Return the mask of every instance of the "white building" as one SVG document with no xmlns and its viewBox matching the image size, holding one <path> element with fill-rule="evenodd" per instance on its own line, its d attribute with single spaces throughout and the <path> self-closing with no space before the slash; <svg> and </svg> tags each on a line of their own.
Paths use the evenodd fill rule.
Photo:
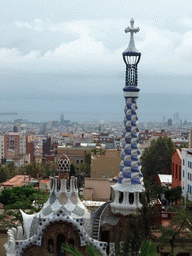
<svg viewBox="0 0 192 256">
<path fill-rule="evenodd" d="M 20 135 L 20 154 L 22 155 L 26 154 L 26 136 L 24 135 Z"/>
<path fill-rule="evenodd" d="M 26 135 L 26 124 L 22 122 L 21 123 L 17 123 L 15 126 L 16 129 L 15 132 L 20 132 L 21 135 Z"/>
<path fill-rule="evenodd" d="M 182 195 L 186 198 L 188 197 L 189 200 L 192 200 L 192 148 L 183 148 L 182 151 L 182 180 L 181 178 L 182 184 Z"/>
</svg>

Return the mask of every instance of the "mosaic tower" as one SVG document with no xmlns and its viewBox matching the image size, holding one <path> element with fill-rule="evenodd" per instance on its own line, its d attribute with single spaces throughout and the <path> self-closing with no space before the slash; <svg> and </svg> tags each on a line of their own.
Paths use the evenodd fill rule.
<svg viewBox="0 0 192 256">
<path fill-rule="evenodd" d="M 123 135 L 123 148 L 121 154 L 122 160 L 120 166 L 120 172 L 118 176 L 118 183 L 112 187 L 112 197 L 113 201 L 111 204 L 111 209 L 113 213 L 117 213 L 125 215 L 132 213 L 135 213 L 137 208 L 141 207 L 140 198 L 141 194 L 144 190 L 143 180 L 143 176 L 141 172 L 140 153 L 138 147 L 138 136 L 139 134 L 137 124 L 138 126 L 137 109 L 137 101 L 139 94 L 139 89 L 137 85 L 138 80 L 137 77 L 137 66 L 140 60 L 141 54 L 135 47 L 134 38 L 134 33 L 139 32 L 139 28 L 134 28 L 134 21 L 132 18 L 130 22 L 131 26 L 125 29 L 125 33 L 130 32 L 130 41 L 127 49 L 123 53 L 123 59 L 126 65 L 126 69 L 125 86 L 123 90 L 126 104 L 124 109 L 125 113 L 124 123 L 125 129 Z"/>
</svg>

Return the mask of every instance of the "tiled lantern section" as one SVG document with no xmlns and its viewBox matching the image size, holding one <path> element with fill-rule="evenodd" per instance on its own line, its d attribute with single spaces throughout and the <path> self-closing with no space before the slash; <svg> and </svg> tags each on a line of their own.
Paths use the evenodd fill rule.
<svg viewBox="0 0 192 256">
<path fill-rule="evenodd" d="M 62 179 L 69 180 L 70 165 L 70 161 L 68 157 L 65 155 L 63 155 L 59 158 L 58 163 L 59 178 L 60 180 Z"/>
<path fill-rule="evenodd" d="M 126 215 L 136 213 L 137 209 L 141 207 L 140 199 L 141 195 L 144 190 L 143 180 L 143 176 L 141 172 L 140 153 L 138 147 L 138 136 L 139 134 L 137 124 L 138 126 L 137 109 L 137 99 L 139 95 L 139 90 L 140 90 L 137 86 L 137 65 L 140 60 L 141 54 L 135 47 L 134 39 L 133 34 L 139 32 L 139 28 L 134 28 L 134 21 L 132 18 L 131 22 L 131 27 L 126 28 L 124 32 L 131 32 L 130 41 L 127 49 L 123 53 L 123 58 L 126 65 L 126 75 L 124 91 L 125 103 L 126 103 L 124 111 L 125 111 L 125 116 L 124 121 L 125 129 L 123 135 L 123 149 L 121 155 L 122 160 L 120 166 L 120 172 L 118 176 L 118 184 L 111 186 L 112 190 L 112 198 L 111 209 L 114 214 L 121 214 Z"/>
</svg>

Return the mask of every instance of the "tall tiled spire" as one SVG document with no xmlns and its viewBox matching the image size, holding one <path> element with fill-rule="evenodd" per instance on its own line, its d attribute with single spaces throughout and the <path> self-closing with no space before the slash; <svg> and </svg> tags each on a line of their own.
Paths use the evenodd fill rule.
<svg viewBox="0 0 192 256">
<path fill-rule="evenodd" d="M 114 213 L 119 213 L 125 215 L 132 213 L 135 213 L 137 208 L 141 207 L 139 200 L 141 194 L 144 190 L 143 181 L 143 176 L 141 172 L 140 153 L 138 147 L 138 136 L 139 134 L 137 124 L 138 126 L 137 109 L 137 99 L 139 95 L 139 90 L 140 90 L 137 86 L 137 65 L 140 59 L 141 53 L 136 50 L 134 40 L 133 34 L 139 32 L 139 28 L 134 28 L 134 21 L 132 18 L 131 22 L 131 27 L 126 28 L 124 32 L 130 32 L 131 34 L 129 45 L 127 49 L 123 53 L 123 58 L 126 65 L 126 75 L 124 91 L 125 103 L 126 103 L 124 111 L 125 111 L 125 116 L 124 121 L 125 129 L 123 135 L 123 149 L 121 155 L 122 160 L 120 166 L 120 172 L 118 176 L 118 183 L 112 187 L 113 194 L 113 201 L 111 204 L 111 208 Z"/>
</svg>

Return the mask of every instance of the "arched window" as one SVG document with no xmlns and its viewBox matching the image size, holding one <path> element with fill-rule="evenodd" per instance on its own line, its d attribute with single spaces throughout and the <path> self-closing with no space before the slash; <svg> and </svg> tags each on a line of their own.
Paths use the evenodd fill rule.
<svg viewBox="0 0 192 256">
<path fill-rule="evenodd" d="M 133 193 L 129 193 L 129 204 L 133 204 L 134 202 L 134 194 Z"/>
<path fill-rule="evenodd" d="M 111 188 L 110 193 L 110 199 L 113 203 L 115 198 L 115 193 L 113 188 Z"/>
<path fill-rule="evenodd" d="M 64 251 L 63 246 L 65 243 L 65 239 L 64 235 L 60 233 L 59 235 L 58 233 L 57 240 L 57 255 L 60 256 L 64 256 L 65 254 L 65 249 Z"/>
<path fill-rule="evenodd" d="M 142 193 L 139 193 L 139 201 L 142 205 Z"/>
<path fill-rule="evenodd" d="M 107 247 L 107 255 L 109 255 L 109 238 L 110 232 L 108 231 L 101 231 L 101 241 L 106 242 L 107 242 L 108 246 Z"/>
<path fill-rule="evenodd" d="M 48 251 L 49 253 L 53 253 L 54 251 L 54 243 L 53 239 L 49 239 L 48 242 Z"/>
<path fill-rule="evenodd" d="M 119 203 L 121 204 L 123 202 L 123 198 L 124 196 L 123 192 L 119 192 Z"/>
<path fill-rule="evenodd" d="M 74 245 L 74 239 L 69 239 L 68 244 L 75 246 Z"/>
</svg>

